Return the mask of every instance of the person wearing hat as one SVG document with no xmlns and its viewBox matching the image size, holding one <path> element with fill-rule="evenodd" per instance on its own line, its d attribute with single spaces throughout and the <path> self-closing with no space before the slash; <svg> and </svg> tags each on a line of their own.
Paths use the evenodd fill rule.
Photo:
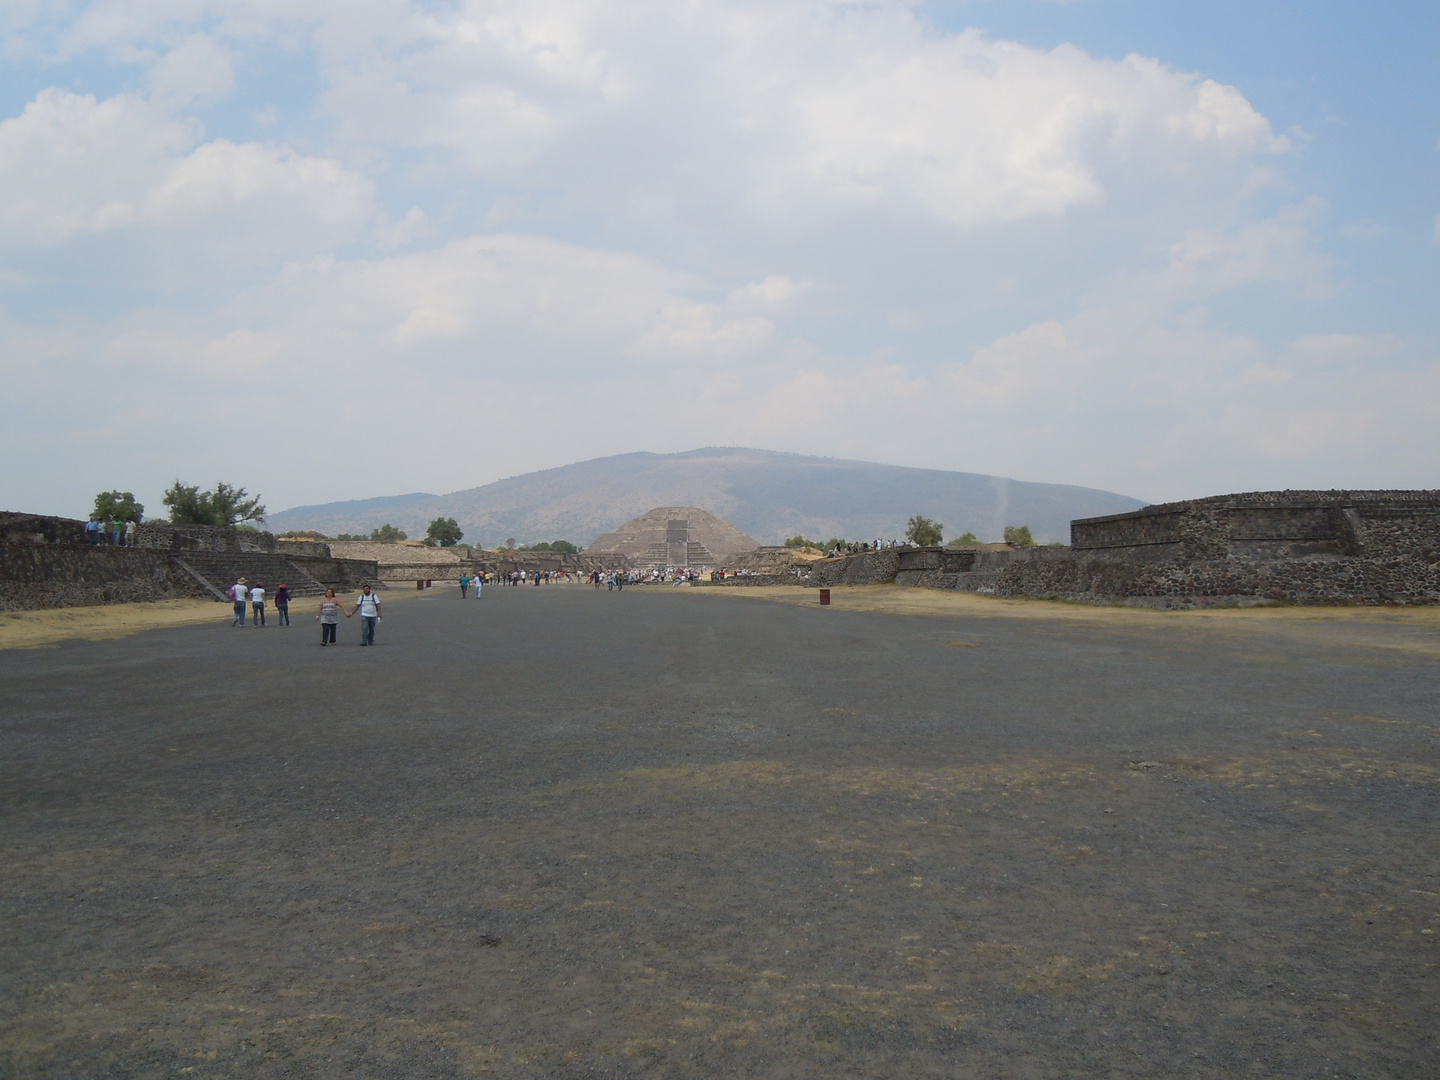
<svg viewBox="0 0 1440 1080">
<path fill-rule="evenodd" d="M 244 627 L 245 623 L 246 605 L 249 595 L 246 578 L 240 576 L 229 591 L 234 604 L 234 619 L 231 625 Z"/>
<path fill-rule="evenodd" d="M 265 623 L 265 590 L 262 581 L 257 581 L 256 586 L 249 592 L 253 611 L 253 617 L 252 626 L 263 627 Z"/>
<path fill-rule="evenodd" d="M 288 584 L 282 583 L 277 590 L 274 597 L 274 601 L 277 611 L 277 625 L 284 626 L 291 626 L 288 612 L 288 608 L 290 596 L 288 588 Z"/>
</svg>

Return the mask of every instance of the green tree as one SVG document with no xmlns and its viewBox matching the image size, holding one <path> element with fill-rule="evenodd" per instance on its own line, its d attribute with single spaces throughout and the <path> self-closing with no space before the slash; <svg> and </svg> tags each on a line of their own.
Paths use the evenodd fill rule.
<svg viewBox="0 0 1440 1080">
<path fill-rule="evenodd" d="M 531 550 L 542 551 L 548 551 L 552 550 L 552 545 L 548 542 L 543 542 L 543 541 L 533 545 Z"/>
<path fill-rule="evenodd" d="M 788 538 L 783 541 L 783 547 L 795 549 L 820 548 L 820 543 L 806 538 L 801 534 L 797 534 L 796 536 Z"/>
<path fill-rule="evenodd" d="M 144 505 L 136 501 L 132 492 L 112 491 L 98 493 L 95 497 L 92 519 L 100 521 L 133 521 L 138 524 L 143 518 Z"/>
<path fill-rule="evenodd" d="M 917 515 L 910 517 L 905 534 L 906 538 L 918 546 L 937 546 L 942 543 L 944 525 L 923 516 Z"/>
<path fill-rule="evenodd" d="M 1032 547 L 1036 545 L 1027 524 L 1020 526 L 1005 526 L 1004 531 L 1004 541 L 1014 547 Z"/>
<path fill-rule="evenodd" d="M 212 492 L 200 491 L 197 485 L 189 485 L 178 479 L 164 494 L 162 502 L 170 509 L 170 523 L 178 525 L 234 526 L 246 521 L 263 521 L 266 511 L 258 497 L 249 497 L 244 488 L 218 481 Z"/>
<path fill-rule="evenodd" d="M 561 539 L 550 542 L 550 549 L 553 552 L 566 553 L 577 553 L 579 549 L 574 543 Z"/>
<path fill-rule="evenodd" d="M 376 542 L 393 543 L 407 539 L 407 533 L 387 523 L 376 529 L 372 530 L 369 539 Z"/>
<path fill-rule="evenodd" d="M 464 535 L 457 522 L 454 518 L 445 518 L 441 517 L 434 520 L 428 525 L 426 543 L 432 546 L 451 547 L 460 541 Z"/>
<path fill-rule="evenodd" d="M 278 538 L 283 539 L 296 539 L 320 541 L 325 541 L 331 538 L 320 532 L 312 530 L 292 530 L 280 534 Z M 343 534 L 335 539 L 347 539 Z"/>
<path fill-rule="evenodd" d="M 974 546 L 978 546 L 979 542 L 975 533 L 967 531 L 959 537 L 948 542 L 946 546 L 953 548 Z"/>
</svg>

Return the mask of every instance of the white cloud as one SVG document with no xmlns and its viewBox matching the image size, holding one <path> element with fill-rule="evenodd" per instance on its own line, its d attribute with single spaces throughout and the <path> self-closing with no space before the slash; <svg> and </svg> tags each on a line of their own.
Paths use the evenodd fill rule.
<svg viewBox="0 0 1440 1080">
<path fill-rule="evenodd" d="M 272 252 L 323 247 L 353 236 L 377 212 L 371 182 L 346 170 L 335 161 L 298 154 L 288 148 L 218 139 L 196 146 L 201 132 L 197 123 L 170 117 L 134 96 L 120 95 L 103 101 L 53 88 L 41 91 L 20 116 L 0 123 L 0 240 L 13 250 L 127 228 L 163 230 L 187 229 L 186 245 L 200 249 L 239 243 Z M 144 267 L 132 259 L 124 271 L 129 280 Z"/>
<path fill-rule="evenodd" d="M 150 68 L 149 73 L 153 101 L 162 108 L 177 109 L 190 104 L 198 99 L 219 99 L 229 93 L 235 83 L 231 54 L 207 34 L 197 33 L 187 37 Z"/>
<path fill-rule="evenodd" d="M 1198 287 L 1205 291 L 1216 291 L 1271 281 L 1283 282 L 1312 299 L 1321 299 L 1335 292 L 1329 275 L 1334 259 L 1319 248 L 1312 226 L 1327 208 L 1326 202 L 1315 195 L 1300 205 L 1285 207 L 1277 215 L 1228 231 L 1194 230 L 1170 247 L 1171 261 L 1162 278 L 1168 288 Z"/>
<path fill-rule="evenodd" d="M 1344 295 L 1318 235 L 1329 208 L 1289 182 L 1290 145 L 1237 89 L 1138 55 L 1115 60 L 934 29 L 910 3 L 729 0 L 685 7 L 652 0 L 460 0 L 443 6 L 408 0 L 98 0 L 75 16 L 9 11 L 5 49 L 77 62 L 101 55 L 139 91 L 102 98 L 37 86 L 22 115 L 0 122 L 0 289 L 18 294 L 46 276 L 73 284 L 44 319 L 0 321 L 0 365 L 26 409 L 5 451 L 40 438 L 67 477 L 96 455 L 64 389 L 80 383 L 147 428 L 115 451 L 169 481 L 175 445 L 200 448 L 196 461 L 286 501 L 469 484 L 509 472 L 627 449 L 746 443 L 1095 484 L 1161 497 L 1233 486 L 1237 476 L 1343 483 L 1362 460 L 1407 477 L 1435 455 L 1436 361 L 1405 336 L 1314 334 L 1303 305 Z M 323 400 L 343 425 L 381 408 L 388 436 L 383 462 L 326 454 L 329 425 L 287 420 L 271 396 L 280 385 L 296 401 Z M 1201 306 L 1238 295 L 1290 304 L 1282 327 L 1232 326 Z M 209 446 L 218 412 L 257 416 L 257 438 L 246 446 Z M 274 67 L 315 93 L 283 99 L 246 72 Z M 327 461 L 323 492 L 293 462 Z"/>
</svg>

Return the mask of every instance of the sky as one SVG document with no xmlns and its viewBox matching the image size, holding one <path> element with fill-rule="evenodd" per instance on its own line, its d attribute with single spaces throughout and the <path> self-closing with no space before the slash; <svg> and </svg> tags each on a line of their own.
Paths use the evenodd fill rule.
<svg viewBox="0 0 1440 1080">
<path fill-rule="evenodd" d="M 1097 487 L 1155 501 L 1254 489 L 1440 486 L 1440 4 L 1293 0 L 937 0 L 933 2 L 416 0 L 0 0 L 0 507 L 84 517 L 97 490 L 133 490 L 154 517 L 170 481 L 240 483 L 273 509 L 420 490 L 442 492 L 612 453 L 746 446 Z"/>
</svg>

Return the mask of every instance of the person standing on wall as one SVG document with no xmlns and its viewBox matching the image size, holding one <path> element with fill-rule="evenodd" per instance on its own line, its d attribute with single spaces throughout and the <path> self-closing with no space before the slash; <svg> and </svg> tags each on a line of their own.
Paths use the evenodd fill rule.
<svg viewBox="0 0 1440 1080">
<path fill-rule="evenodd" d="M 291 625 L 288 610 L 290 595 L 287 583 L 282 583 L 276 591 L 274 600 L 277 611 L 277 625 L 287 627 Z"/>
<path fill-rule="evenodd" d="M 253 612 L 252 626 L 265 627 L 265 590 L 262 582 L 257 581 L 257 585 L 251 591 L 250 596 Z"/>
<path fill-rule="evenodd" d="M 329 588 L 321 602 L 316 618 L 322 627 L 322 646 L 336 643 L 339 615 L 343 609 L 341 603 L 336 599 L 334 588 Z"/>
<path fill-rule="evenodd" d="M 381 603 L 367 583 L 358 599 L 354 610 L 347 614 L 347 618 L 359 613 L 362 620 L 362 647 L 375 644 L 375 630 L 381 615 Z"/>
<path fill-rule="evenodd" d="M 245 626 L 246 606 L 249 596 L 249 592 L 245 577 L 239 577 L 229 591 L 234 605 L 234 618 L 231 626 Z"/>
</svg>

